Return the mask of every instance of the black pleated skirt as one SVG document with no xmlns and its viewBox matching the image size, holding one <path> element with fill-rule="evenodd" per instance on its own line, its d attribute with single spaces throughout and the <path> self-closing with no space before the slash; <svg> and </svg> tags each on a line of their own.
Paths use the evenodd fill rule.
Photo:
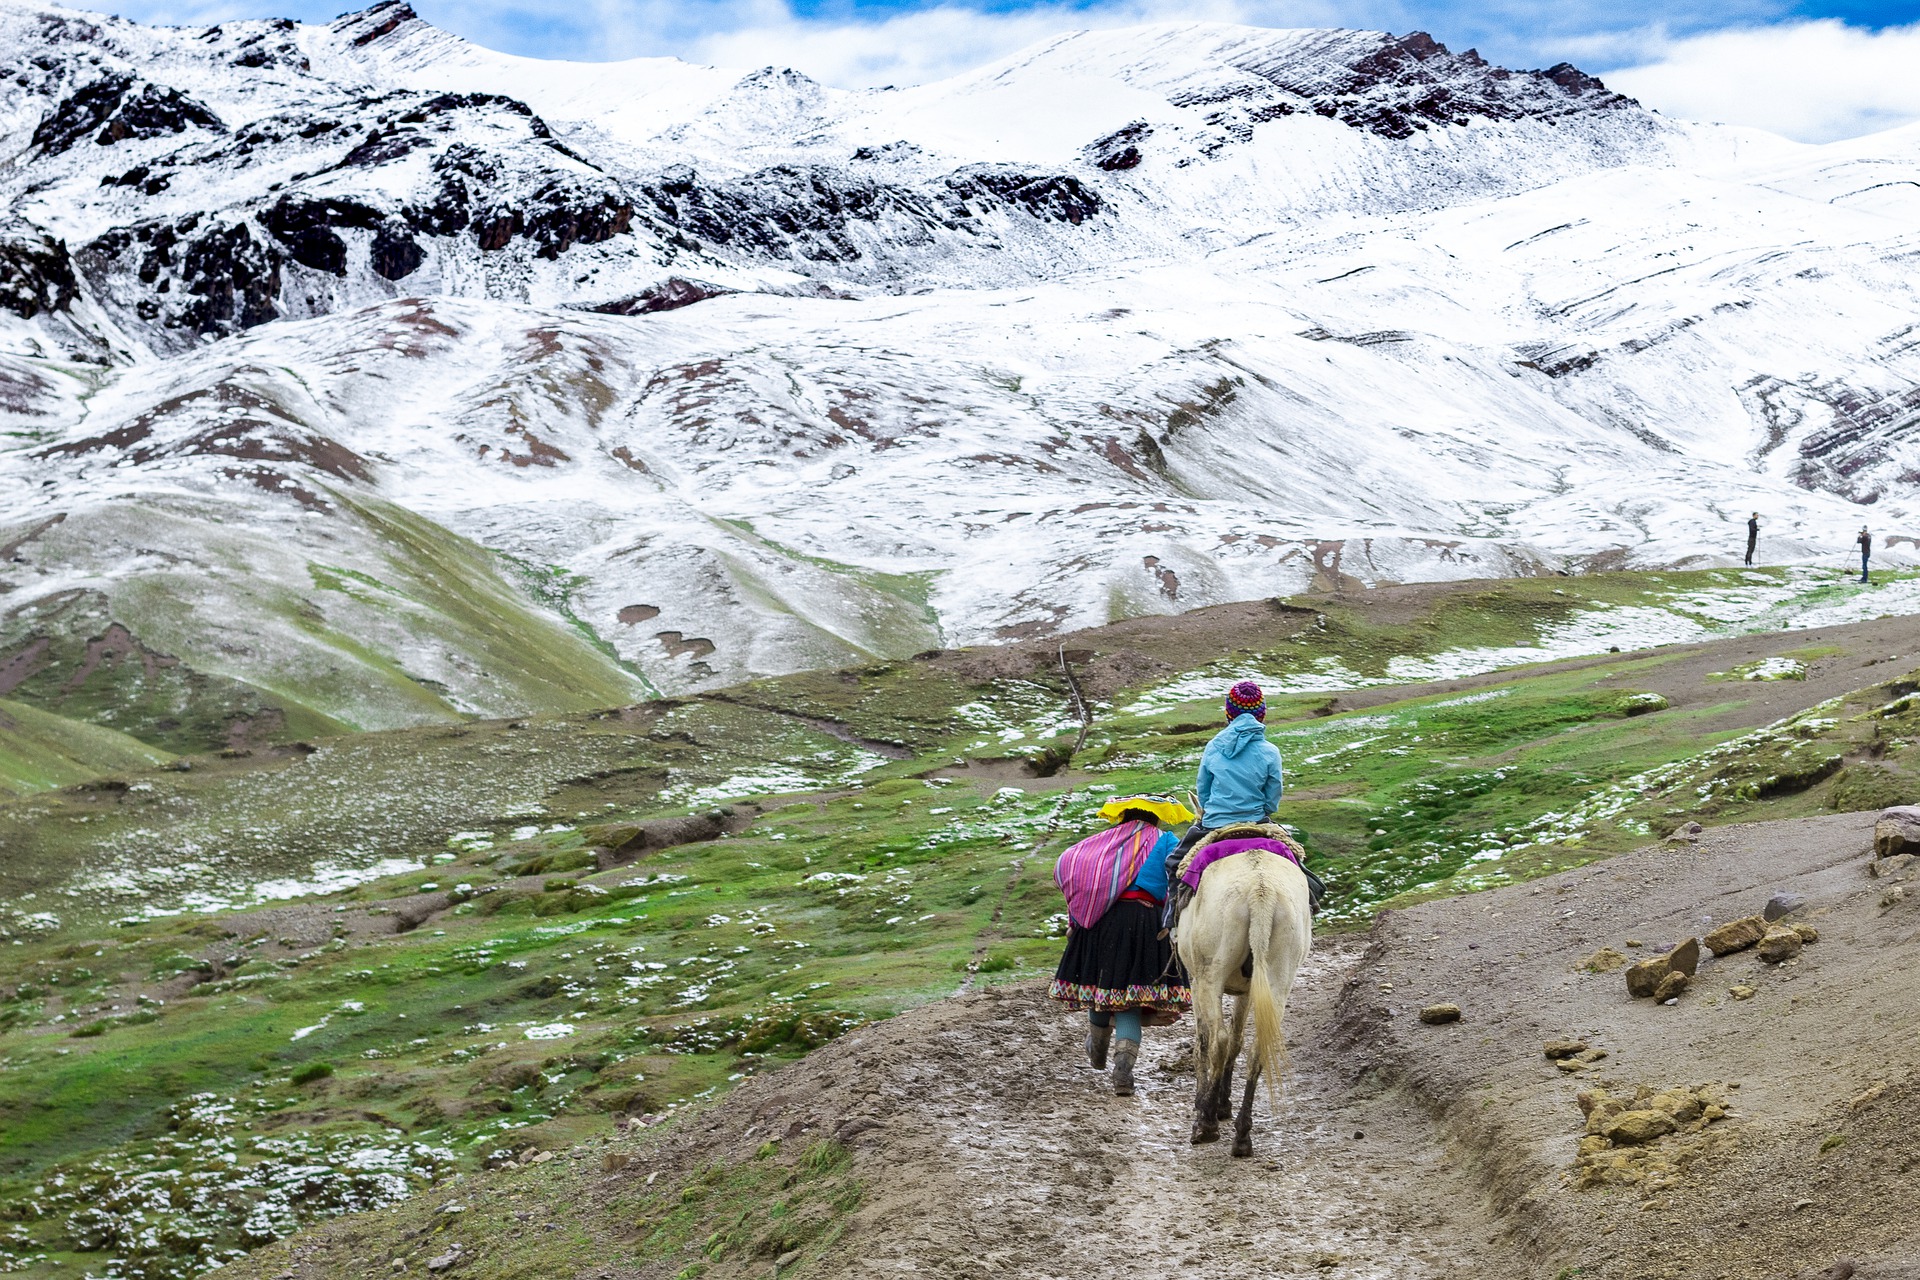
<svg viewBox="0 0 1920 1280">
<path fill-rule="evenodd" d="M 1191 1008 L 1190 983 L 1168 940 L 1160 937 L 1160 910 L 1141 901 L 1124 899 L 1117 902 L 1090 928 L 1073 927 L 1048 995 L 1078 1010 L 1121 1011 L 1141 1009 L 1172 1013 Z"/>
</svg>

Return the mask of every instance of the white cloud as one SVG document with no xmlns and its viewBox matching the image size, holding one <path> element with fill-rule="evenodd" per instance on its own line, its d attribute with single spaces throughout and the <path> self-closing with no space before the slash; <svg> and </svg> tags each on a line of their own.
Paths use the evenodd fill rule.
<svg viewBox="0 0 1920 1280">
<path fill-rule="evenodd" d="M 1874 31 L 1848 26 L 1833 19 L 1712 32 L 1679 38 L 1648 37 L 1648 61 L 1603 73 L 1607 85 L 1673 117 L 1754 126 L 1804 141 L 1821 142 L 1868 133 L 1920 120 L 1920 24 Z"/>
</svg>

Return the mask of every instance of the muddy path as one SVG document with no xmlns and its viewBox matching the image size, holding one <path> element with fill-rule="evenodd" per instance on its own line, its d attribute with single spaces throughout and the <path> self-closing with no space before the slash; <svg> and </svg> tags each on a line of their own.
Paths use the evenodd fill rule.
<svg viewBox="0 0 1920 1280">
<path fill-rule="evenodd" d="M 1501 1234 L 1423 1111 L 1326 1046 L 1336 1038 L 1340 990 L 1360 957 L 1357 945 L 1321 948 L 1304 968 L 1289 1005 L 1290 1073 L 1277 1115 L 1259 1100 L 1254 1158 L 1234 1160 L 1223 1143 L 1189 1146 L 1193 1086 L 1186 1026 L 1148 1031 L 1133 1098 L 1114 1098 L 1105 1075 L 1088 1068 L 1079 1042 L 1085 1025 L 1028 987 L 1002 989 L 939 1007 L 897 1066 L 908 1075 L 919 1131 L 889 1133 L 883 1198 L 862 1214 L 873 1223 L 925 1223 L 926 1230 L 889 1230 L 887 1241 L 844 1269 L 846 1275 L 1085 1277 L 1119 1273 L 1151 1277 L 1197 1274 L 1232 1279 L 1283 1275 L 1419 1278 L 1475 1273 L 1492 1277 L 1483 1255 Z"/>
</svg>

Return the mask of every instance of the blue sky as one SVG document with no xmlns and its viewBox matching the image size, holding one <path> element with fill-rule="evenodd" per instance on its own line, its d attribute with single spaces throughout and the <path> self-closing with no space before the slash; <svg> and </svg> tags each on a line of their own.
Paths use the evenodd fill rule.
<svg viewBox="0 0 1920 1280">
<path fill-rule="evenodd" d="M 1455 49 L 1476 47 L 1493 62 L 1530 68 L 1569 60 L 1667 114 L 1751 125 L 1813 142 L 1844 138 L 1920 119 L 1920 0 L 1669 0 L 1042 0 L 569 0 L 411 0 L 426 20 L 491 48 L 529 56 L 594 60 L 664 54 L 734 66 L 791 65 L 828 83 L 848 86 L 918 82 L 965 70 L 1064 29 L 1198 18 L 1281 26 L 1341 26 L 1428 31 Z M 122 0 L 121 15 L 147 21 L 190 23 L 241 17 L 287 16 L 323 22 L 355 0 Z"/>
</svg>

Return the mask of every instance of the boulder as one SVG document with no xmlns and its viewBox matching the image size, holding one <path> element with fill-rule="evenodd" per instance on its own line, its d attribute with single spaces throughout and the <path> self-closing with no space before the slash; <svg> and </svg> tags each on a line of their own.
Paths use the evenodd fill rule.
<svg viewBox="0 0 1920 1280">
<path fill-rule="evenodd" d="M 1775 926 L 1769 929 L 1758 945 L 1757 952 L 1763 961 L 1777 964 L 1796 957 L 1804 945 L 1801 935 L 1793 929 L 1785 926 Z"/>
<path fill-rule="evenodd" d="M 1756 945 L 1767 933 L 1768 925 L 1762 916 L 1749 916 L 1722 924 L 1707 934 L 1704 940 L 1706 946 L 1717 956 L 1731 954 Z"/>
<path fill-rule="evenodd" d="M 1668 973 L 1660 982 L 1653 994 L 1655 1000 L 1662 1003 L 1676 998 L 1688 988 L 1691 980 L 1688 974 L 1681 971 L 1675 970 Z"/>
<path fill-rule="evenodd" d="M 1905 853 L 1920 853 L 1920 806 L 1907 805 L 1890 807 L 1881 811 L 1874 828 L 1874 849 L 1876 857 L 1882 858 Z"/>
<path fill-rule="evenodd" d="M 1677 1126 L 1673 1117 L 1660 1109 L 1622 1111 L 1607 1121 L 1602 1134 L 1612 1142 L 1621 1145 L 1637 1145 L 1646 1143 L 1673 1132 Z"/>
<path fill-rule="evenodd" d="M 1788 893 L 1776 894 L 1770 899 L 1763 910 L 1762 917 L 1766 922 L 1774 922 L 1803 908 L 1806 904 L 1805 898 L 1800 895 Z"/>
<path fill-rule="evenodd" d="M 1666 839 L 1670 842 L 1685 842 L 1689 843 L 1697 841 L 1704 829 L 1698 821 L 1689 821 L 1675 828 Z"/>
<path fill-rule="evenodd" d="M 1666 956 L 1659 956 L 1640 961 L 1630 966 L 1625 972 L 1625 979 L 1629 995 L 1635 998 L 1644 998 L 1652 996 L 1670 971 Z"/>
<path fill-rule="evenodd" d="M 1665 958 L 1671 971 L 1691 977 L 1696 973 L 1700 952 L 1700 944 L 1696 938 L 1689 938 L 1668 952 Z"/>
<path fill-rule="evenodd" d="M 1418 1017 L 1422 1023 L 1430 1025 L 1439 1025 L 1458 1021 L 1463 1013 L 1457 1004 L 1449 1003 L 1438 1003 L 1427 1006 L 1420 1011 Z"/>
</svg>

